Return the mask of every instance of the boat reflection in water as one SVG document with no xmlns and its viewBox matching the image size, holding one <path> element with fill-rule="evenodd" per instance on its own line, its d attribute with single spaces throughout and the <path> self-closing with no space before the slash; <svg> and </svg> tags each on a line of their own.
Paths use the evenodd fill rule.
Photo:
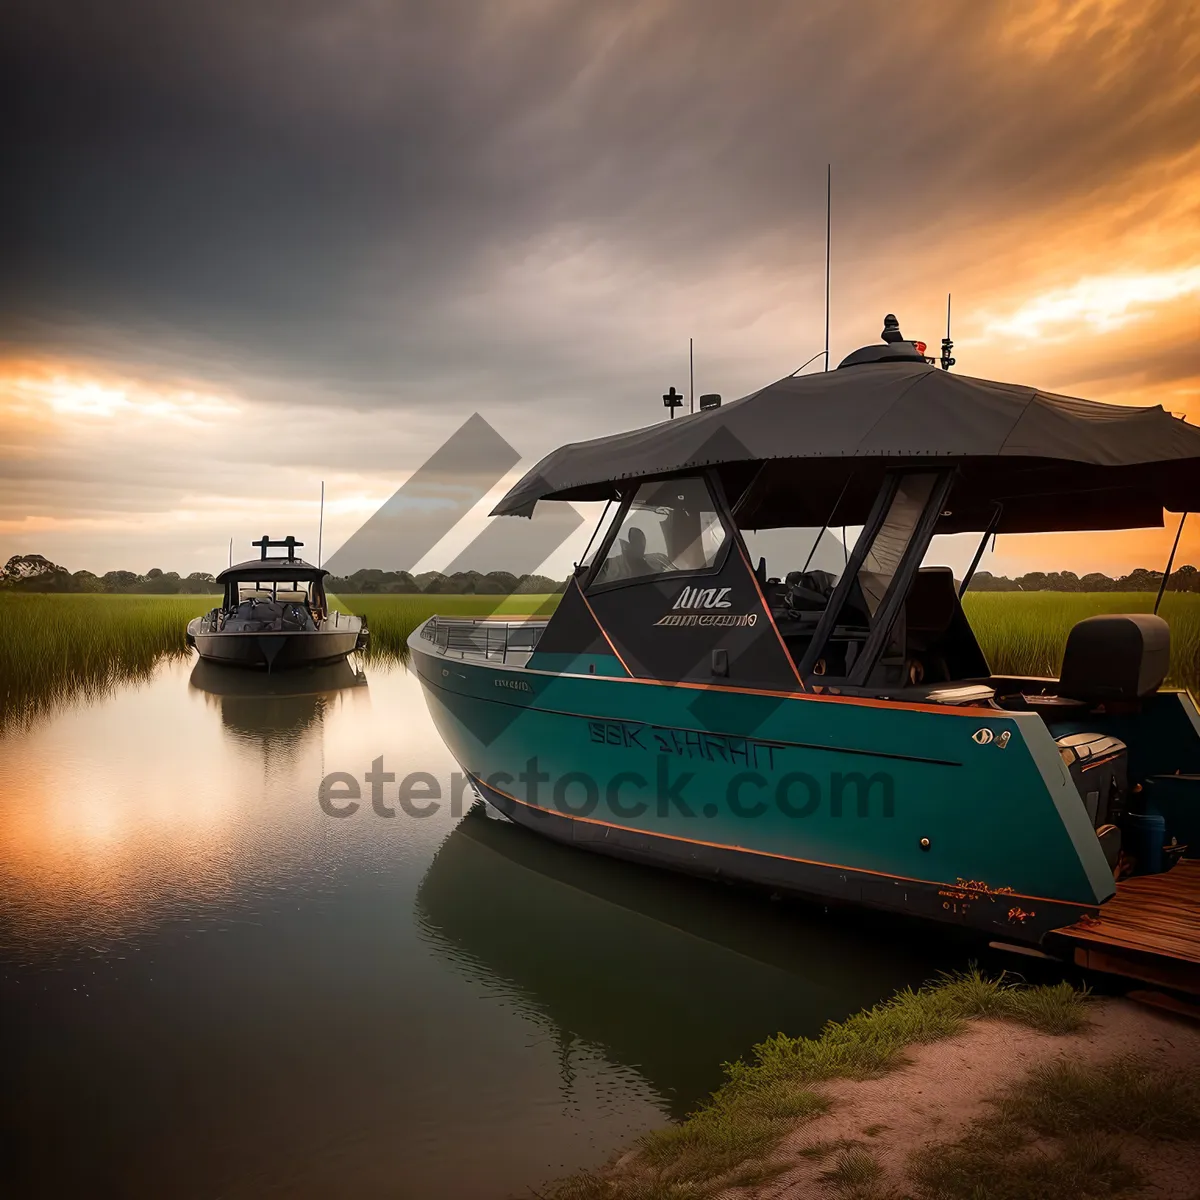
<svg viewBox="0 0 1200 1200">
<path fill-rule="evenodd" d="M 601 857 L 581 855 L 475 806 L 442 844 L 417 891 L 418 922 L 425 937 L 464 972 L 550 1030 L 560 1046 L 563 1091 L 570 1092 L 573 1047 L 597 1047 L 610 1061 L 637 1071 L 662 1098 L 672 1116 L 682 1116 L 722 1081 L 720 1064 L 746 1055 L 754 1044 L 779 1031 L 814 1036 L 830 1018 L 839 1018 L 966 961 L 966 954 L 945 940 L 924 951 L 851 914 L 824 916 L 819 908 L 805 907 Z"/>
<path fill-rule="evenodd" d="M 367 678 L 364 671 L 343 660 L 327 665 L 296 669 L 281 675 L 232 671 L 204 659 L 198 659 L 190 677 L 190 687 L 205 694 L 205 698 L 219 709 L 223 726 L 232 735 L 267 747 L 296 743 L 322 722 L 326 712 L 347 694 L 349 689 L 366 688 Z"/>
</svg>

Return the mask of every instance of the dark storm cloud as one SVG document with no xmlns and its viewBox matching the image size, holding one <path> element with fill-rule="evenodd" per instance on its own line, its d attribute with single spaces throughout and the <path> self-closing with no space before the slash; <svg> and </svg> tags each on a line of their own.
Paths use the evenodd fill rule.
<svg viewBox="0 0 1200 1200">
<path fill-rule="evenodd" d="M 384 404 L 405 384 L 406 403 L 433 402 L 474 381 L 502 379 L 510 397 L 580 379 L 580 353 L 494 286 L 547 236 L 561 230 L 566 245 L 623 263 L 644 290 L 749 266 L 778 277 L 809 268 L 819 252 L 824 162 L 837 164 L 839 248 L 852 247 L 861 262 L 936 250 L 985 221 L 1005 220 L 1086 197 L 1142 166 L 1191 151 L 1200 122 L 1196 80 L 1200 8 L 1190 0 L 1030 7 L 966 0 L 932 6 L 708 0 L 426 2 L 78 3 L 9 1 L 0 17 L 0 68 L 10 182 L 0 193 L 0 312 L 13 344 L 197 367 L 243 383 L 259 398 L 337 395 L 356 405 Z M 593 353 L 609 357 L 620 345 L 616 334 Z"/>
</svg>

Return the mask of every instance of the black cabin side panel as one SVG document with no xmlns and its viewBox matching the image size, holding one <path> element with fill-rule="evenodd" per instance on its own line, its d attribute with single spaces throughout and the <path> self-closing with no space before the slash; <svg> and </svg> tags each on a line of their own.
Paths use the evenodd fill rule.
<svg viewBox="0 0 1200 1200">
<path fill-rule="evenodd" d="M 671 573 L 595 591 L 587 596 L 595 616 L 632 674 L 646 678 L 794 691 L 799 685 L 792 662 L 781 642 L 756 581 L 738 546 L 734 545 L 718 571 L 695 574 Z"/>
<path fill-rule="evenodd" d="M 581 593 L 576 579 L 572 578 L 537 644 L 536 655 L 589 655 L 612 654 L 611 649 Z"/>
</svg>

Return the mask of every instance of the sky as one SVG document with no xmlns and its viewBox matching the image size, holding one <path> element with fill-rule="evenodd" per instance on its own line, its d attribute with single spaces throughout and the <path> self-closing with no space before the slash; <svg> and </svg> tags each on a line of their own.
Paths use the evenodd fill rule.
<svg viewBox="0 0 1200 1200">
<path fill-rule="evenodd" d="M 938 344 L 951 291 L 958 371 L 1101 400 L 1162 406 L 1200 423 L 1200 0 L 947 0 L 926 6 L 869 0 L 423 0 L 208 0 L 207 4 L 9 0 L 0 11 L 0 76 L 8 167 L 0 210 L 0 557 L 38 551 L 73 570 L 217 570 L 264 531 L 316 542 L 321 481 L 326 489 L 323 551 L 334 552 L 475 412 L 521 459 L 413 567 L 461 565 L 493 502 L 527 466 L 560 443 L 662 420 L 662 393 L 688 387 L 688 338 L 694 339 L 696 390 L 734 398 L 797 368 L 824 343 L 825 164 L 832 170 L 832 359 L 878 338 L 884 313 L 896 312 L 906 335 Z M 1002 538 L 983 566 L 999 573 L 1057 569 L 1116 573 L 1164 563 L 1176 522 L 1162 530 Z M 587 522 L 542 567 L 561 576 L 586 542 Z M 1200 562 L 1200 519 L 1185 529 L 1179 562 Z"/>
</svg>

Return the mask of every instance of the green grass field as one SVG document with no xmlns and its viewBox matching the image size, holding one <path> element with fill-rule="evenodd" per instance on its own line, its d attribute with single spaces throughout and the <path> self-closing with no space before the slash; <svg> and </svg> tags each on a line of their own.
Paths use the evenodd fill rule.
<svg viewBox="0 0 1200 1200">
<path fill-rule="evenodd" d="M 4 723 L 77 693 L 98 694 L 117 681 L 147 674 L 163 655 L 188 653 L 184 636 L 187 621 L 211 608 L 216 599 L 211 596 L 0 594 L 0 722 Z M 1057 675 L 1069 628 L 1083 617 L 1103 612 L 1151 611 L 1154 597 L 1148 593 L 977 593 L 966 597 L 966 611 L 994 671 L 1008 674 Z M 367 616 L 372 636 L 369 658 L 381 661 L 403 659 L 408 636 L 424 620 L 435 613 L 458 616 L 529 615 L 553 611 L 559 596 L 349 595 L 332 598 L 339 609 Z M 1172 626 L 1172 668 L 1168 683 L 1200 694 L 1200 594 L 1167 594 L 1160 611 Z"/>
<path fill-rule="evenodd" d="M 1058 675 L 1069 628 L 1085 617 L 1102 613 L 1151 612 L 1155 595 L 1148 593 L 969 592 L 965 600 L 965 611 L 993 671 L 999 674 Z M 1159 611 L 1172 627 L 1172 663 L 1168 685 L 1189 688 L 1194 695 L 1200 695 L 1200 593 L 1167 593 Z"/>
</svg>

